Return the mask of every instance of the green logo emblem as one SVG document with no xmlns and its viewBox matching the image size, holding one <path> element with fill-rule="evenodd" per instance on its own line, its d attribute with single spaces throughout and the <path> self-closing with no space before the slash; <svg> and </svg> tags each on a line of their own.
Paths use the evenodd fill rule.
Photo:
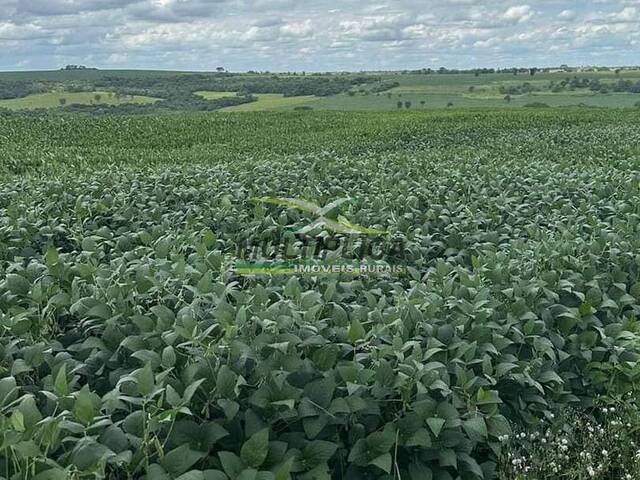
<svg viewBox="0 0 640 480">
<path fill-rule="evenodd" d="M 323 207 L 309 201 L 295 198 L 263 197 L 254 199 L 263 203 L 267 203 L 285 206 L 299 210 L 310 214 L 316 217 L 311 223 L 295 231 L 298 234 L 306 234 L 318 228 L 323 228 L 337 233 L 346 234 L 353 234 L 376 235 L 387 234 L 388 232 L 380 230 L 366 228 L 351 223 L 340 214 L 340 210 L 346 206 L 355 202 L 354 198 L 341 198 L 336 200 Z"/>
</svg>

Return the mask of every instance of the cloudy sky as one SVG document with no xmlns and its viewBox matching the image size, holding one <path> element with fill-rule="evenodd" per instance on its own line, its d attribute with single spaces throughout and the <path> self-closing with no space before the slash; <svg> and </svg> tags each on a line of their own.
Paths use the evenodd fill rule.
<svg viewBox="0 0 640 480">
<path fill-rule="evenodd" d="M 640 64 L 640 0 L 390 0 L 386 1 L 338 0 L 0 0 L 0 70 L 49 69 L 69 64 L 81 64 L 103 68 L 147 68 L 193 70 L 211 70 L 221 65 L 231 70 L 309 71 L 397 69 L 447 66 L 451 68 L 524 66 L 579 65 L 595 64 L 622 65 Z"/>
</svg>

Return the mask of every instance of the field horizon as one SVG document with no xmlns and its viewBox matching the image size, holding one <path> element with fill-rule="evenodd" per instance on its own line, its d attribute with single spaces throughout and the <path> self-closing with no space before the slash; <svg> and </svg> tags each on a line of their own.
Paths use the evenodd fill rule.
<svg viewBox="0 0 640 480">
<path fill-rule="evenodd" d="M 458 71 L 424 69 L 416 71 L 313 73 L 219 72 L 187 72 L 144 70 L 114 70 L 80 69 L 32 72 L 0 72 L 0 109 L 22 110 L 83 111 L 89 113 L 148 113 L 164 111 L 214 110 L 229 111 L 341 110 L 354 111 L 425 110 L 455 108 L 481 109 L 486 108 L 557 107 L 575 106 L 597 108 L 638 108 L 640 104 L 640 70 L 632 68 L 593 67 L 584 69 L 567 67 L 562 69 L 485 69 Z"/>
</svg>

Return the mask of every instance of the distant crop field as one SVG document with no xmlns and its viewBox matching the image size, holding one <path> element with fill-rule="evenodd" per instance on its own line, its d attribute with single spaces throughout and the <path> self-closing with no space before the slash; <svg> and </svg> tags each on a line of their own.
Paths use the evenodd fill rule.
<svg viewBox="0 0 640 480">
<path fill-rule="evenodd" d="M 300 109 L 358 111 L 437 110 L 452 108 L 521 108 L 532 104 L 551 107 L 636 108 L 640 106 L 640 70 L 600 71 L 520 72 L 480 73 L 428 73 L 374 72 L 358 74 L 277 74 L 212 72 L 208 73 L 120 70 L 77 70 L 79 71 L 11 72 L 0 73 L 0 98 L 11 99 L 8 103 L 0 102 L 6 108 L 37 108 L 43 104 L 50 109 L 60 100 L 56 96 L 58 91 L 115 91 L 127 96 L 136 95 L 126 103 L 142 105 L 137 111 L 144 113 L 164 111 L 211 111 L 240 112 L 289 110 Z M 76 94 L 66 99 L 68 104 L 97 105 L 92 99 Z M 110 99 L 104 103 L 114 106 L 123 105 L 122 99 Z M 134 113 L 136 109 L 127 107 L 117 110 L 121 113 Z M 149 106 L 150 99 L 163 99 L 157 106 Z M 254 103 L 248 95 L 258 98 Z M 38 98 L 27 94 L 43 95 Z"/>
<path fill-rule="evenodd" d="M 256 94 L 257 101 L 236 106 L 224 108 L 222 111 L 235 112 L 260 111 L 279 110 L 290 110 L 299 106 L 312 106 L 317 102 L 317 97 L 311 96 L 300 96 L 286 97 L 281 94 Z"/>
<path fill-rule="evenodd" d="M 157 102 L 159 99 L 144 96 L 134 95 L 117 95 L 112 92 L 99 91 L 97 92 L 80 92 L 76 93 L 68 92 L 53 92 L 29 95 L 21 98 L 4 100 L 0 100 L 0 108 L 7 108 L 13 110 L 25 110 L 43 108 L 47 109 L 59 107 L 65 105 L 111 105 L 134 104 L 145 104 Z"/>
<path fill-rule="evenodd" d="M 237 92 L 226 92 L 206 91 L 198 91 L 193 93 L 207 100 L 214 100 L 218 99 L 223 98 L 233 97 L 237 95 Z"/>
<path fill-rule="evenodd" d="M 472 93 L 465 91 L 446 93 L 440 91 L 446 91 L 444 86 L 437 89 L 430 89 L 423 91 L 412 89 L 393 90 L 385 93 L 364 95 L 359 93 L 353 96 L 344 94 L 316 99 L 313 103 L 307 104 L 318 110 L 347 110 L 364 111 L 407 110 L 407 101 L 411 110 L 435 110 L 450 108 L 472 108 L 479 109 L 510 108 L 523 107 L 532 103 L 541 102 L 551 107 L 580 106 L 610 108 L 635 108 L 640 100 L 640 94 L 616 93 L 605 94 L 588 92 L 568 92 L 558 93 L 536 92 L 524 95 L 513 95 L 509 101 L 504 99 L 505 94 L 499 94 L 495 91 Z"/>
</svg>

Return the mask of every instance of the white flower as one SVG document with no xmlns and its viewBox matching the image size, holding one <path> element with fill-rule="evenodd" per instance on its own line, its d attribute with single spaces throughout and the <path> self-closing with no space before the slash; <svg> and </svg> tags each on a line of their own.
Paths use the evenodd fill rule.
<svg viewBox="0 0 640 480">
<path fill-rule="evenodd" d="M 596 473 L 592 467 L 590 466 L 587 467 L 587 472 L 589 476 L 594 477 Z"/>
<path fill-rule="evenodd" d="M 609 452 L 605 449 L 603 449 L 601 453 L 604 457 L 607 457 Z"/>
</svg>

